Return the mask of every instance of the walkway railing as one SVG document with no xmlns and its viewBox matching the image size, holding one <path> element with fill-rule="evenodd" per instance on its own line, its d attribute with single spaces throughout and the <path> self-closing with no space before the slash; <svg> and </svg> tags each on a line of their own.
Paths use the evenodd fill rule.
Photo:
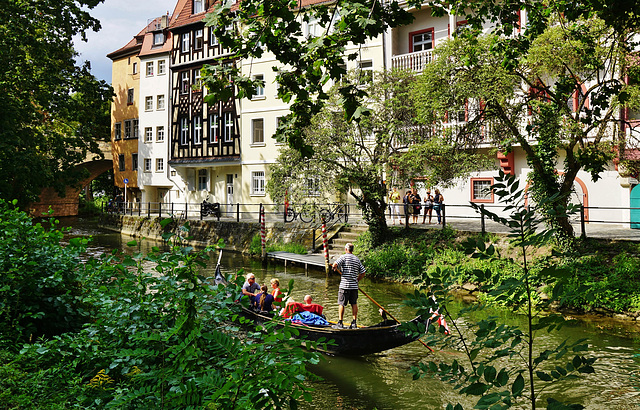
<svg viewBox="0 0 640 410">
<path fill-rule="evenodd" d="M 103 212 L 150 217 L 170 217 L 178 220 L 189 219 L 246 222 L 259 222 L 260 207 L 265 206 L 265 222 L 282 222 L 287 223 L 296 221 L 310 224 L 313 229 L 318 229 L 323 218 L 328 229 L 339 223 L 363 223 L 362 214 L 356 205 L 335 203 L 325 204 L 291 204 L 286 207 L 282 204 L 212 204 L 208 207 L 203 203 L 178 202 L 174 203 L 146 202 L 117 202 L 105 206 Z M 630 228 L 640 229 L 640 221 L 631 221 L 631 211 L 640 211 L 640 208 L 624 207 L 581 207 L 580 212 L 570 218 L 571 224 L 578 225 L 582 237 L 586 237 L 585 225 L 592 224 L 615 225 Z M 442 229 L 450 220 L 461 221 L 467 220 L 479 222 L 481 232 L 486 234 L 486 217 L 476 211 L 468 204 L 454 204 L 448 203 L 441 206 Z M 490 209 L 500 215 L 504 206 L 491 204 L 481 204 L 481 208 Z M 399 206 L 403 222 L 406 218 L 412 220 L 412 216 L 405 213 L 404 206 Z M 418 222 L 421 223 L 424 216 L 424 207 L 418 217 Z M 437 217 L 435 209 L 432 213 L 432 220 L 437 223 Z M 314 241 L 318 241 L 321 235 L 314 232 Z M 391 208 L 388 208 L 388 218 L 391 219 Z"/>
</svg>

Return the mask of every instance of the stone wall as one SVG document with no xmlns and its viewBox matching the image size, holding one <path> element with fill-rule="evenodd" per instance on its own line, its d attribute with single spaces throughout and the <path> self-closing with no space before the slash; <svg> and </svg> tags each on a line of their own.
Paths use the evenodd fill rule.
<svg viewBox="0 0 640 410">
<path fill-rule="evenodd" d="M 194 238 L 188 242 L 195 246 L 215 245 L 220 238 L 224 239 L 226 249 L 248 253 L 252 239 L 256 235 L 260 233 L 260 224 L 255 222 L 217 221 L 211 220 L 189 220 L 189 236 Z M 155 240 L 162 240 L 162 236 L 165 231 L 177 232 L 184 221 L 179 223 L 173 222 L 163 228 L 160 223 L 163 218 L 112 214 L 104 214 L 101 218 L 99 223 L 100 227 L 119 232 L 126 235 L 138 238 L 144 237 Z M 294 222 L 289 223 L 279 222 L 269 222 L 265 224 L 267 242 L 301 243 L 310 250 L 312 246 L 314 224 Z M 328 234 L 330 238 L 337 233 L 341 225 L 333 228 Z M 316 246 L 321 245 L 321 239 L 316 240 Z M 315 235 L 320 235 L 320 230 L 316 228 Z"/>
</svg>

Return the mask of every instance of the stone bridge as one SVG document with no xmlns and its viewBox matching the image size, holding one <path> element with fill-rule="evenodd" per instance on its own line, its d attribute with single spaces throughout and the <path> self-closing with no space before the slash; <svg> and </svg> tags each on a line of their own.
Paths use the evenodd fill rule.
<svg viewBox="0 0 640 410">
<path fill-rule="evenodd" d="M 79 196 L 80 192 L 92 181 L 97 177 L 113 167 L 111 148 L 110 142 L 100 142 L 100 148 L 104 155 L 105 159 L 99 160 L 90 160 L 77 166 L 76 168 L 83 168 L 89 171 L 89 176 L 79 182 L 77 186 L 67 186 L 64 197 L 60 197 L 53 188 L 45 188 L 41 193 L 39 202 L 32 203 L 29 207 L 30 214 L 35 217 L 39 217 L 48 212 L 50 208 L 53 210 L 53 215 L 57 217 L 70 216 L 78 216 Z"/>
</svg>

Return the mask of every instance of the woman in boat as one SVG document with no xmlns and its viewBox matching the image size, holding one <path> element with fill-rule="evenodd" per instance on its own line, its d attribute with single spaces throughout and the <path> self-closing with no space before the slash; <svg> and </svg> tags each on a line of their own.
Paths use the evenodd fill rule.
<svg viewBox="0 0 640 410">
<path fill-rule="evenodd" d="M 261 288 L 261 292 L 256 297 L 256 307 L 261 311 L 266 312 L 270 312 L 274 309 L 273 304 L 274 299 L 273 295 L 269 294 L 267 291 L 267 286 L 263 285 Z"/>
<path fill-rule="evenodd" d="M 272 292 L 271 294 L 273 297 L 275 302 L 282 302 L 283 298 L 283 292 L 279 289 L 280 283 L 279 285 L 279 280 L 275 278 L 271 278 L 270 283 L 272 288 Z"/>
</svg>

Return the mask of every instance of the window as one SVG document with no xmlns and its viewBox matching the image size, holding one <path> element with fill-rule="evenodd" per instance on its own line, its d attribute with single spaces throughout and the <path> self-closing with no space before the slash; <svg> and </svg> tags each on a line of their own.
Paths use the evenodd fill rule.
<svg viewBox="0 0 640 410">
<path fill-rule="evenodd" d="M 139 128 L 138 130 L 139 123 L 138 119 L 134 119 L 133 121 L 132 119 L 133 127 L 133 138 L 137 139 L 138 137 L 139 139 Z"/>
<path fill-rule="evenodd" d="M 157 98 L 156 109 L 159 110 L 164 110 L 165 108 L 165 96 L 163 95 L 158 95 Z"/>
<path fill-rule="evenodd" d="M 200 91 L 202 87 L 201 73 L 201 69 L 198 68 L 193 70 L 193 80 L 192 84 L 195 91 Z"/>
<path fill-rule="evenodd" d="M 144 172 L 151 172 L 152 160 L 149 158 L 145 158 L 144 161 Z"/>
<path fill-rule="evenodd" d="M 193 118 L 193 142 L 196 146 L 202 143 L 202 118 L 198 116 L 197 116 Z"/>
<path fill-rule="evenodd" d="M 307 37 L 317 37 L 321 35 L 323 30 L 319 23 L 318 19 L 314 17 L 312 17 L 307 24 Z"/>
<path fill-rule="evenodd" d="M 493 192 L 490 187 L 493 183 L 493 178 L 471 178 L 471 189 L 472 187 L 471 198 L 471 202 L 479 202 L 494 203 Z"/>
<path fill-rule="evenodd" d="M 180 123 L 180 144 L 182 145 L 186 145 L 188 144 L 189 134 L 189 123 L 187 118 L 181 118 Z"/>
<path fill-rule="evenodd" d="M 161 32 L 157 32 L 159 33 L 154 33 L 153 38 L 153 44 L 154 46 L 161 45 L 164 43 L 164 34 Z"/>
<path fill-rule="evenodd" d="M 211 46 L 215 46 L 218 45 L 218 40 L 214 32 L 213 28 L 210 28 L 210 32 L 209 36 L 210 42 L 209 42 Z"/>
<path fill-rule="evenodd" d="M 233 139 L 233 117 L 231 112 L 225 112 L 224 115 L 224 141 L 227 142 L 231 142 Z"/>
<path fill-rule="evenodd" d="M 260 99 L 265 97 L 265 91 L 263 83 L 264 83 L 264 76 L 260 74 L 261 75 L 257 75 L 253 76 L 253 80 L 258 82 L 261 84 L 256 86 L 254 96 L 253 94 L 252 99 Z"/>
<path fill-rule="evenodd" d="M 190 85 L 189 80 L 189 71 L 185 71 L 180 73 L 181 79 L 181 93 L 184 94 L 188 94 Z"/>
<path fill-rule="evenodd" d="M 361 81 L 359 82 L 363 84 L 366 83 L 371 83 L 373 80 L 373 65 L 372 61 L 362 61 L 358 63 L 358 67 L 360 71 L 360 75 Z"/>
<path fill-rule="evenodd" d="M 125 158 L 124 154 L 120 154 L 118 155 L 119 171 L 125 171 L 126 168 L 125 163 Z"/>
<path fill-rule="evenodd" d="M 164 75 L 166 72 L 166 64 L 165 60 L 159 60 L 157 63 L 157 71 L 158 75 Z"/>
<path fill-rule="evenodd" d="M 318 178 L 313 177 L 310 177 L 306 178 L 306 192 L 307 196 L 318 196 L 320 195 L 319 188 L 319 182 Z"/>
<path fill-rule="evenodd" d="M 199 50 L 203 48 L 204 40 L 204 38 L 203 29 L 199 29 L 195 31 L 194 49 Z"/>
<path fill-rule="evenodd" d="M 114 140 L 120 140 L 122 137 L 122 124 L 120 123 L 115 123 L 114 126 Z"/>
<path fill-rule="evenodd" d="M 146 76 L 149 77 L 154 75 L 154 63 L 152 62 L 147 62 L 146 65 Z"/>
<path fill-rule="evenodd" d="M 145 127 L 145 143 L 149 143 L 153 141 L 153 131 L 152 127 Z"/>
<path fill-rule="evenodd" d="M 137 171 L 138 167 L 138 154 L 136 153 L 132 153 L 132 170 Z"/>
<path fill-rule="evenodd" d="M 433 49 L 433 42 L 434 28 L 423 30 L 409 33 L 410 39 L 410 48 L 411 52 L 417 52 L 422 51 L 429 50 Z"/>
<path fill-rule="evenodd" d="M 253 119 L 252 122 L 252 144 L 264 144 L 264 120 L 262 119 Z"/>
<path fill-rule="evenodd" d="M 206 169 L 199 169 L 198 172 L 198 190 L 208 190 L 208 173 Z"/>
<path fill-rule="evenodd" d="M 264 171 L 252 171 L 251 176 L 251 195 L 265 195 L 265 175 Z"/>
<path fill-rule="evenodd" d="M 216 114 L 210 114 L 209 117 L 209 142 L 212 143 L 217 143 L 219 138 L 219 116 Z"/>
<path fill-rule="evenodd" d="M 195 14 L 200 13 L 204 11 L 204 0 L 193 0 L 193 14 Z"/>
<path fill-rule="evenodd" d="M 190 33 L 183 33 L 181 37 L 181 51 L 182 53 L 186 53 L 189 52 L 190 42 Z"/>
<path fill-rule="evenodd" d="M 584 106 L 588 108 L 588 99 L 585 103 L 586 88 L 583 84 L 579 84 L 576 89 L 568 100 L 567 105 L 571 112 L 576 112 L 580 110 L 582 104 L 584 103 Z"/>
<path fill-rule="evenodd" d="M 132 138 L 133 134 L 132 133 L 132 121 L 130 120 L 125 120 L 124 134 L 124 138 L 127 139 L 128 139 Z"/>
<path fill-rule="evenodd" d="M 132 105 L 134 102 L 134 89 L 132 88 L 127 90 L 127 103 L 128 105 Z"/>
<path fill-rule="evenodd" d="M 153 109 L 153 97 L 151 96 L 146 96 L 145 99 L 145 111 L 152 111 Z"/>
<path fill-rule="evenodd" d="M 157 126 L 156 129 L 156 141 L 159 142 L 164 142 L 165 135 L 164 126 Z"/>
<path fill-rule="evenodd" d="M 156 172 L 163 172 L 164 170 L 164 162 L 163 158 L 157 158 L 156 161 Z"/>
<path fill-rule="evenodd" d="M 138 73 L 138 63 L 136 62 L 134 62 L 132 68 L 132 74 L 134 75 Z"/>
</svg>

